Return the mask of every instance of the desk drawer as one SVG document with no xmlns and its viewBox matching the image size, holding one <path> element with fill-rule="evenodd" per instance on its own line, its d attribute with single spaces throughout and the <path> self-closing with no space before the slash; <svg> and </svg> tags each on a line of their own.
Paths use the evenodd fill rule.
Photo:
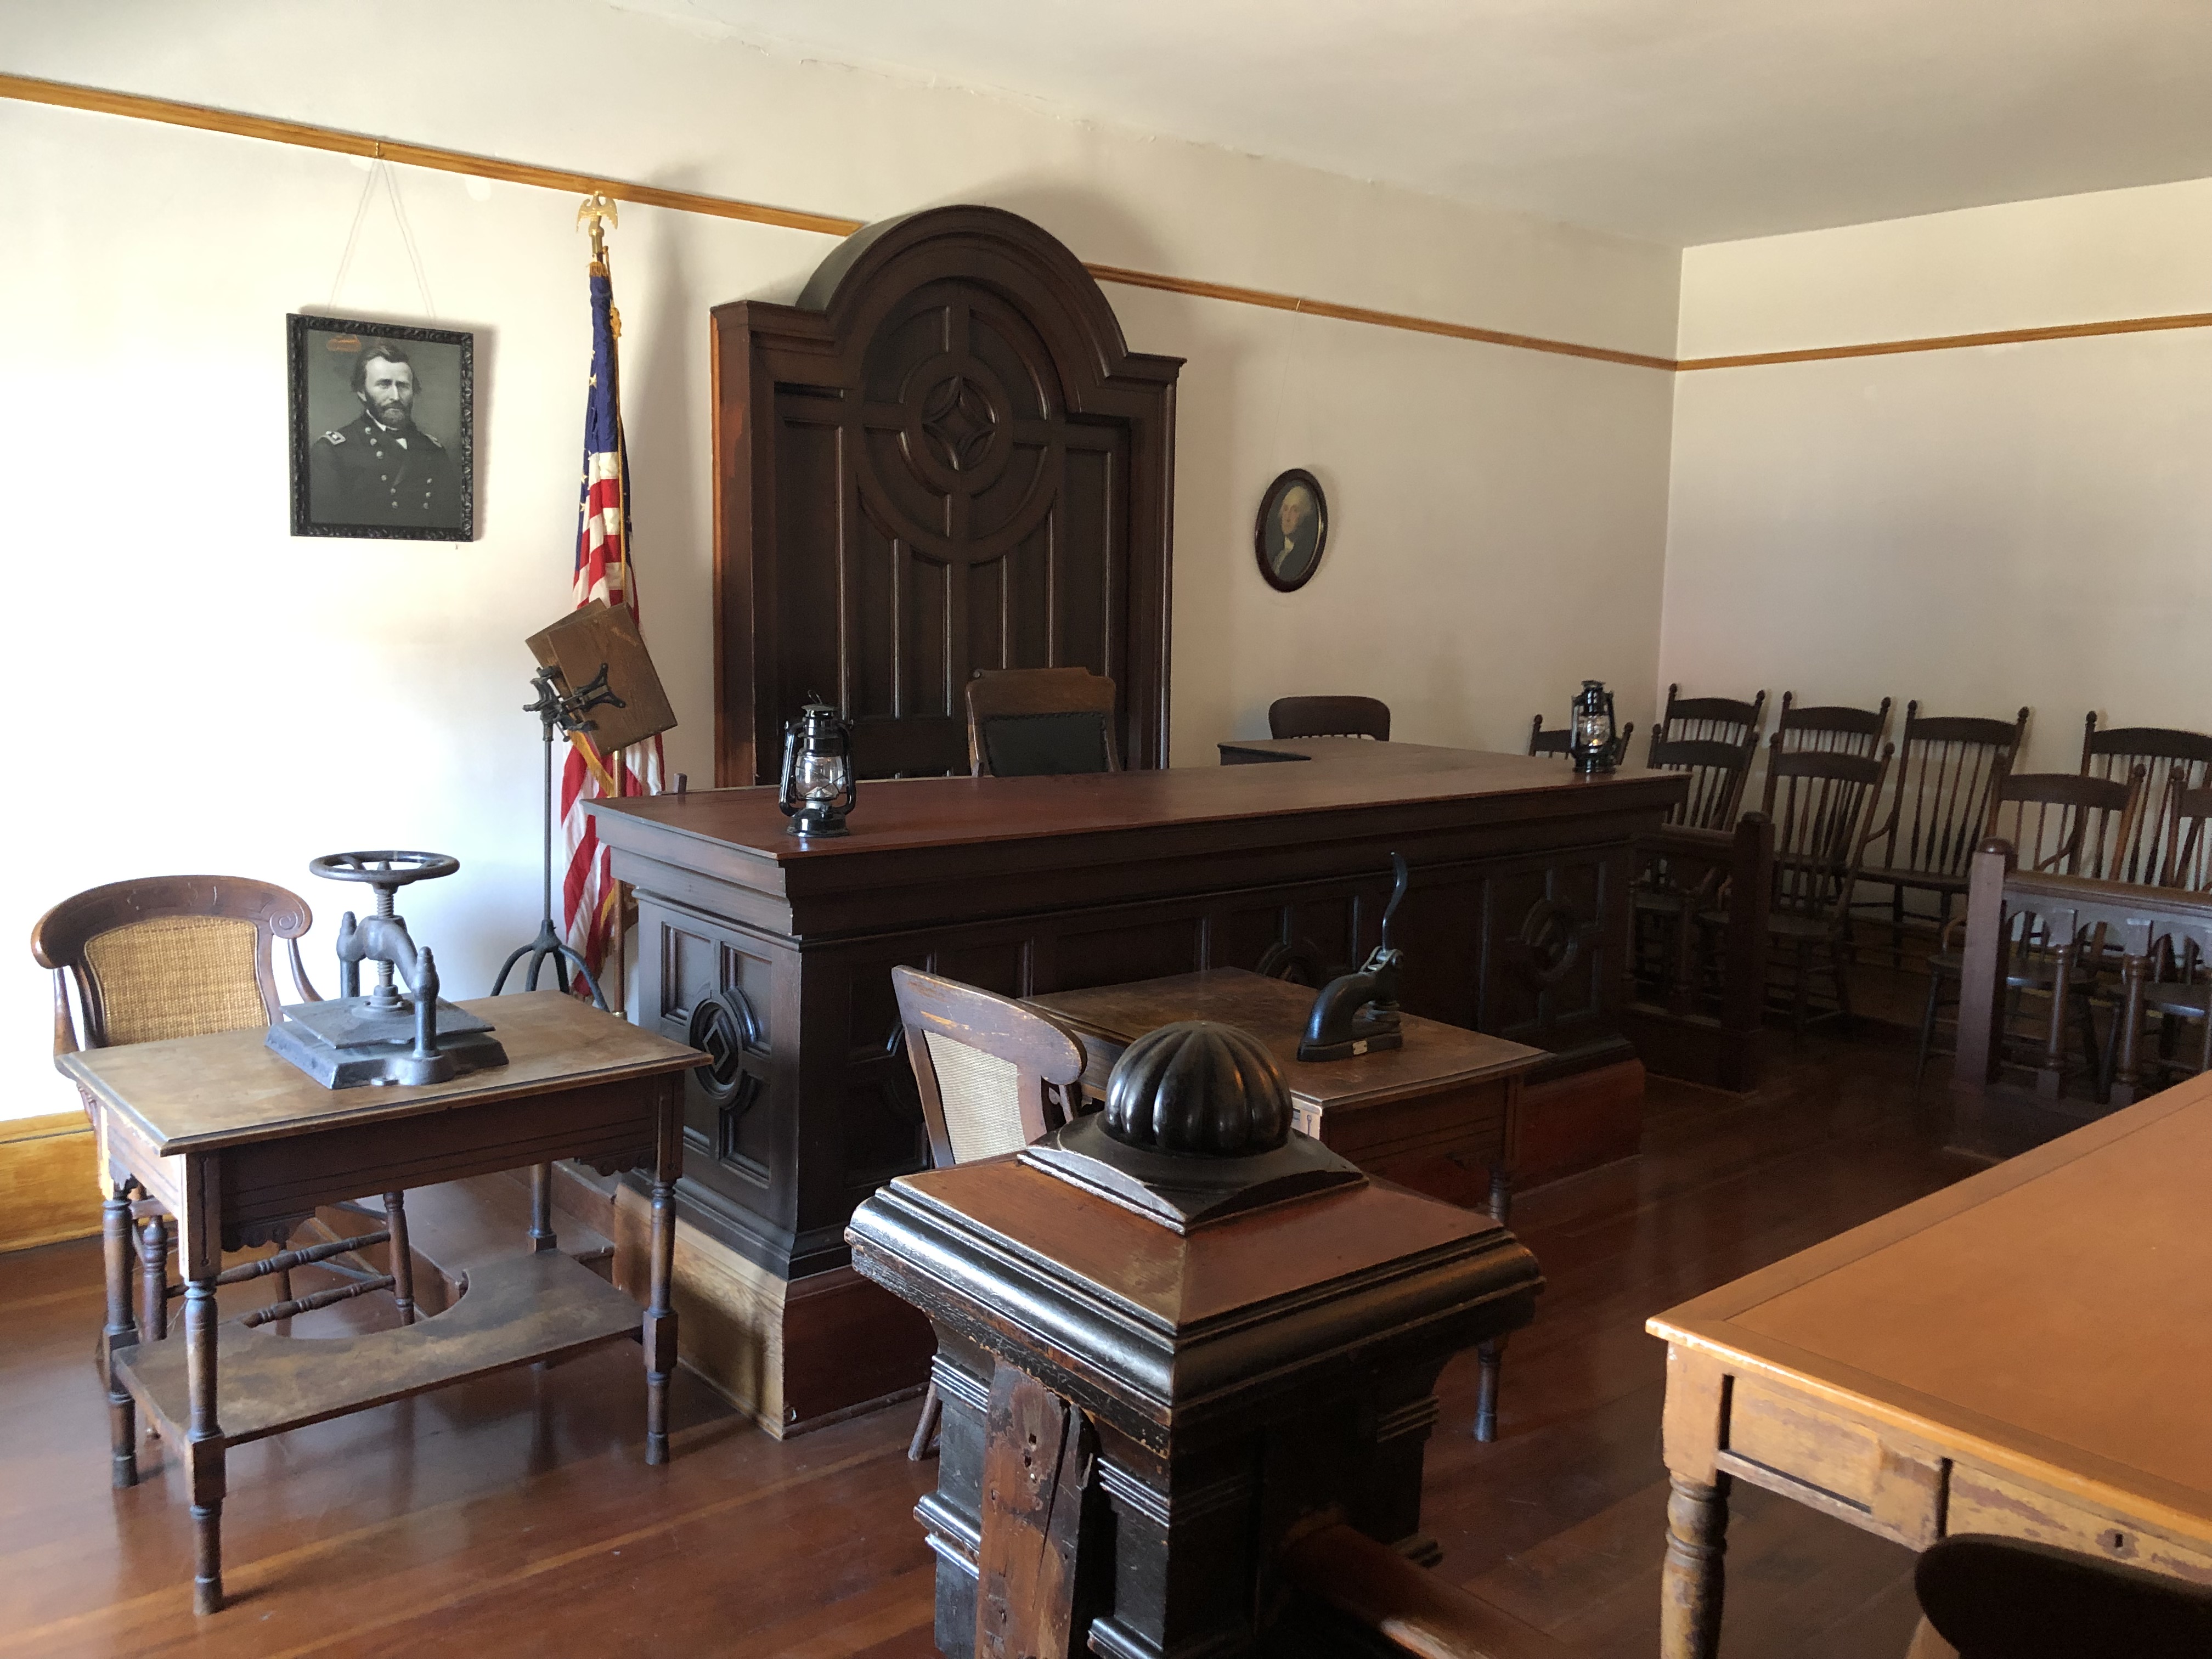
<svg viewBox="0 0 2212 1659">
<path fill-rule="evenodd" d="M 2124 1516 L 2072 1504 L 2006 1477 L 1966 1463 L 1955 1463 L 1950 1476 L 1945 1531 L 1947 1534 L 1990 1534 L 2039 1542 L 2183 1579 L 2212 1584 L 2212 1553 L 2140 1530 Z"/>
</svg>

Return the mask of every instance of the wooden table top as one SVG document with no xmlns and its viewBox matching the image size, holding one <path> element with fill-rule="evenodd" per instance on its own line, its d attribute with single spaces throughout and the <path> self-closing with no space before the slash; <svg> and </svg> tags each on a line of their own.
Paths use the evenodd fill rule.
<svg viewBox="0 0 2212 1659">
<path fill-rule="evenodd" d="M 1150 1030 L 1177 1020 L 1206 1019 L 1238 1026 L 1263 1040 L 1281 1066 L 1294 1097 L 1302 1103 L 1334 1113 L 1386 1103 L 1451 1084 L 1524 1072 L 1546 1058 L 1544 1051 L 1453 1025 L 1411 1015 L 1401 1016 L 1404 1047 L 1330 1062 L 1301 1062 L 1296 1052 L 1316 995 L 1313 990 L 1240 969 L 1223 969 L 1034 997 L 1029 1000 L 1085 1032 L 1123 1045 Z"/>
<path fill-rule="evenodd" d="M 1786 1376 L 1942 1446 L 2127 1507 L 2161 1506 L 2194 1536 L 2212 1517 L 2212 1075 L 2204 1075 L 1651 1319 L 1646 1328 L 1669 1341 L 1718 1354 L 1729 1370 Z"/>
<path fill-rule="evenodd" d="M 1232 764 L 1231 757 L 1260 757 L 1268 763 L 1285 764 L 1304 762 L 1335 766 L 1354 766 L 1373 773 L 1411 775 L 1463 770 L 1470 756 L 1491 752 L 1347 736 L 1328 736 L 1297 738 L 1224 740 L 1217 745 L 1225 764 Z M 1510 757 L 1550 770 L 1561 778 L 1574 775 L 1571 766 L 1560 757 Z M 1643 769 L 1618 768 L 1613 776 Z"/>
<path fill-rule="evenodd" d="M 766 787 L 590 802 L 604 838 L 619 840 L 624 820 L 700 839 L 785 866 L 860 858 L 878 852 L 1073 836 L 1155 828 L 1321 814 L 1346 809 L 1492 799 L 1509 814 L 1516 802 L 1533 817 L 1672 804 L 1686 787 L 1681 774 L 1629 769 L 1588 778 L 1551 758 L 1337 739 L 1389 755 L 1346 753 L 1298 764 L 1221 766 L 1025 778 L 957 777 L 863 781 L 848 836 L 805 842 L 787 834 L 774 789 Z"/>
<path fill-rule="evenodd" d="M 428 1085 L 326 1089 L 265 1047 L 266 1028 L 87 1050 L 63 1057 L 62 1069 L 137 1126 L 163 1156 L 286 1138 L 331 1127 L 425 1115 L 593 1081 L 611 1081 L 687 1070 L 706 1056 L 557 991 L 548 990 L 465 1001 L 457 1006 L 490 1022 L 509 1059 L 507 1066 Z"/>
</svg>

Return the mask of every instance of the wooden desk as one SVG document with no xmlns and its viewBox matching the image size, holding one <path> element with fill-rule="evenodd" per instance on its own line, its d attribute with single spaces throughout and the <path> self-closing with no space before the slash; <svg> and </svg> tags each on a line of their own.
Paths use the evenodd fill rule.
<svg viewBox="0 0 2212 1659">
<path fill-rule="evenodd" d="M 2212 1177 L 2212 1076 L 2201 1077 L 1658 1316 L 1647 1328 L 1669 1343 L 1663 1443 L 1673 1487 L 1662 1588 L 1662 1651 L 1666 1659 L 1705 1659 L 1717 1651 L 1728 1486 L 1741 1478 L 1917 1549 L 1952 1534 L 1992 1533 L 2038 1540 L 2200 1582 L 2212 1582 L 2212 1232 L 2204 1223 Z"/>
<path fill-rule="evenodd" d="M 1373 946 L 1391 888 L 1391 853 L 1407 856 L 1413 884 L 1395 926 L 1407 962 L 1401 995 L 1408 1012 L 1542 1049 L 1559 1077 L 1642 1075 L 1620 1027 L 1632 842 L 1683 794 L 1681 775 L 1627 769 L 1594 780 L 1553 760 L 1448 750 L 1431 770 L 1404 770 L 1405 747 L 1379 759 L 1019 778 L 939 777 L 863 783 L 848 837 L 804 842 L 788 835 L 771 789 L 743 789 L 586 803 L 619 878 L 640 900 L 640 1018 L 678 1039 L 710 1000 L 744 1036 L 740 1078 L 717 1097 L 690 1086 L 678 1291 L 693 1362 L 779 1435 L 921 1388 L 933 1345 L 926 1321 L 853 1272 L 843 1231 L 854 1206 L 890 1178 L 926 1167 L 928 1152 L 889 976 L 904 964 L 1015 997 L 1036 996 L 1221 967 L 1256 968 L 1271 950 L 1292 948 L 1332 973 L 1358 964 Z"/>
<path fill-rule="evenodd" d="M 541 1239 L 538 1252 L 477 1269 L 459 1301 L 442 1314 L 398 1328 L 335 1340 L 300 1340 L 216 1323 L 216 1285 L 222 1250 L 337 1200 L 571 1158 L 607 1170 L 653 1168 L 652 1294 L 641 1322 L 648 1387 L 647 1462 L 667 1459 L 667 1383 L 676 1361 L 676 1319 L 670 1305 L 673 1186 L 682 1169 L 680 1077 L 701 1054 L 550 990 L 460 1004 L 495 1025 L 508 1065 L 434 1085 L 325 1090 L 265 1048 L 264 1029 L 85 1051 L 64 1057 L 63 1068 L 91 1091 L 100 1148 L 117 1194 L 106 1206 L 108 1320 L 105 1341 L 118 1485 L 136 1481 L 134 1402 L 185 1460 L 196 1534 L 195 1609 L 210 1613 L 222 1607 L 220 1526 L 228 1447 L 535 1359 L 556 1357 L 640 1331 L 640 1310 L 630 1298 Z M 135 1182 L 176 1217 L 185 1291 L 183 1339 L 140 1343 L 132 1310 L 126 1181 Z"/>
<path fill-rule="evenodd" d="M 1314 990 L 1238 969 L 1221 969 L 1034 997 L 1030 1001 L 1078 1030 L 1086 1048 L 1085 1092 L 1103 1099 L 1107 1077 L 1130 1041 L 1158 1026 L 1181 1020 L 1206 1019 L 1236 1025 L 1262 1039 L 1280 1064 L 1291 1088 L 1296 1127 L 1370 1172 L 1457 1203 L 1474 1202 L 1472 1169 L 1487 1172 L 1489 1209 L 1496 1219 L 1506 1220 L 1519 1145 L 1522 1079 L 1545 1056 L 1541 1050 L 1412 1015 L 1402 1016 L 1403 1047 L 1326 1064 L 1300 1061 L 1296 1052 L 1314 1000 Z"/>
</svg>

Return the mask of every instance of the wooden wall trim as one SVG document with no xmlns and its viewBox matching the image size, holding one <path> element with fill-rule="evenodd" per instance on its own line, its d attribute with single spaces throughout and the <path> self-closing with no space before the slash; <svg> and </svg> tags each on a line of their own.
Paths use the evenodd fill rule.
<svg viewBox="0 0 2212 1659">
<path fill-rule="evenodd" d="M 94 1138 L 88 1120 L 82 1110 L 0 1122 L 0 1253 L 95 1235 L 100 1230 L 100 1218 Z"/>
<path fill-rule="evenodd" d="M 843 237 L 862 228 L 863 221 L 790 210 L 699 192 L 669 190 L 572 170 L 542 167 L 172 100 L 0 73 L 0 98 L 88 111 L 576 193 L 604 192 L 617 200 Z M 1658 369 L 1672 368 L 1669 359 L 1248 289 L 1092 264 L 1085 266 L 1097 280 L 1526 349 Z"/>
<path fill-rule="evenodd" d="M 570 192 L 603 192 L 620 201 L 842 237 L 862 228 L 863 221 L 619 180 L 575 170 L 548 167 L 154 97 L 0 73 L 0 98 L 115 115 Z M 2212 326 L 2212 313 L 2157 316 L 1818 348 L 1677 360 L 1231 285 L 1087 262 L 1091 276 L 1104 282 L 1479 343 L 1664 371 L 1692 371 L 1756 367 Z"/>
<path fill-rule="evenodd" d="M 1837 346 L 1678 360 L 1673 366 L 1680 372 L 1781 364 L 1932 351 L 2212 326 L 2212 313 L 2199 313 L 1996 331 Z"/>
</svg>

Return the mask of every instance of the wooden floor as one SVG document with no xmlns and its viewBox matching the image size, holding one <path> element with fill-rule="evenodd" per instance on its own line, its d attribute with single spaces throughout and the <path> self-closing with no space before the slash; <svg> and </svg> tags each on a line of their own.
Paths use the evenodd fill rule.
<svg viewBox="0 0 2212 1659">
<path fill-rule="evenodd" d="M 515 1372 L 265 1441 L 233 1454 L 224 1532 L 231 1607 L 201 1621 L 190 1613 L 188 1526 L 179 1469 L 150 1444 L 138 1488 L 108 1489 L 104 1399 L 90 1365 L 101 1310 L 96 1241 L 0 1256 L 0 1659 L 31 1655 L 391 1656 L 574 1659 L 636 1654 L 799 1659 L 930 1654 L 931 1561 L 909 1510 L 933 1475 L 904 1460 L 910 1406 L 781 1443 L 735 1417 L 687 1374 L 678 1380 L 674 1462 L 660 1471 L 641 1464 L 643 1389 L 637 1350 L 624 1344 L 548 1370 Z M 1500 1441 L 1483 1447 L 1467 1436 L 1475 1384 L 1471 1362 L 1446 1371 L 1444 1427 L 1431 1446 L 1425 1522 L 1444 1547 L 1443 1572 L 1595 1656 L 1654 1654 L 1665 1483 L 1657 1449 L 1663 1351 L 1641 1328 L 1644 1316 L 1942 1186 L 1968 1170 L 1938 1152 L 1911 1113 L 1909 1048 L 1814 1036 L 1778 1040 L 1774 1082 L 1747 1099 L 1654 1083 L 1640 1160 L 1529 1196 L 1515 1219 L 1549 1276 L 1537 1323 L 1510 1348 Z M 1724 1654 L 1734 1659 L 1881 1659 L 1902 1654 L 1912 1625 L 1908 1553 L 1765 1493 L 1740 1488 L 1731 1533 Z"/>
</svg>

